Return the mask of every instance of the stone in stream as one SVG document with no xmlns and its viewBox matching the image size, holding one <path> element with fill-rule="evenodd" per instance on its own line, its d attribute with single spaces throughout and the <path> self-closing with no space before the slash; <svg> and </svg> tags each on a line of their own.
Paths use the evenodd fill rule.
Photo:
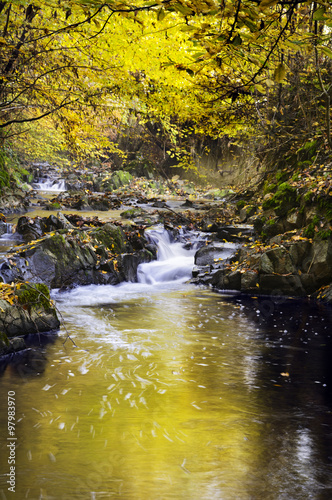
<svg viewBox="0 0 332 500">
<path fill-rule="evenodd" d="M 56 310 L 50 298 L 50 293 L 48 287 L 43 284 L 37 284 L 19 283 L 15 285 L 7 285 L 3 286 L 0 295 L 0 354 L 6 354 L 26 348 L 24 340 L 17 336 L 47 332 L 58 329 L 60 325 Z"/>
<path fill-rule="evenodd" d="M 18 213 L 26 211 L 29 205 L 30 201 L 30 193 L 21 189 L 17 187 L 13 189 L 6 187 L 1 187 L 0 209 L 0 213 L 7 214 Z"/>
<path fill-rule="evenodd" d="M 39 217 L 31 218 L 27 216 L 23 216 L 19 218 L 16 229 L 16 232 L 22 236 L 24 241 L 27 242 L 41 238 L 45 233 L 62 229 L 74 229 L 74 227 L 66 218 L 61 212 L 58 212 L 57 217 L 51 214 L 48 218 L 43 218 Z"/>
<path fill-rule="evenodd" d="M 219 261 L 223 261 L 229 259 L 235 252 L 237 247 L 233 245 L 223 243 L 215 242 L 208 245 L 202 247 L 196 252 L 195 257 L 195 265 L 200 266 L 212 265 Z"/>
<path fill-rule="evenodd" d="M 317 240 L 311 241 L 306 239 L 285 241 L 274 248 L 268 248 L 263 252 L 257 252 L 255 248 L 244 247 L 239 251 L 237 269 L 221 269 L 204 277 L 204 282 L 210 284 L 217 289 L 230 290 L 236 290 L 246 293 L 269 295 L 303 297 L 313 293 L 317 296 L 317 292 L 320 288 L 330 284 L 332 280 L 332 238 L 325 240 Z M 331 293 L 326 293 L 326 300 L 330 300 Z"/>
<path fill-rule="evenodd" d="M 107 223 L 99 227 L 80 229 L 74 229 L 68 221 L 51 217 L 38 220 L 37 227 L 50 226 L 51 222 L 65 228 L 46 235 L 25 245 L 17 247 L 0 262 L 0 274 L 5 282 L 29 281 L 36 283 L 44 283 L 51 288 L 58 288 L 92 284 L 116 284 L 131 276 L 131 281 L 139 263 L 155 259 L 155 254 L 144 247 L 148 244 L 137 228 L 129 227 L 125 228 L 126 232 L 118 225 Z M 25 234 L 31 235 L 30 226 L 35 226 L 24 219 L 22 226 L 28 229 Z M 121 255 L 129 253 L 133 254 L 131 260 L 127 257 L 122 260 Z"/>
</svg>

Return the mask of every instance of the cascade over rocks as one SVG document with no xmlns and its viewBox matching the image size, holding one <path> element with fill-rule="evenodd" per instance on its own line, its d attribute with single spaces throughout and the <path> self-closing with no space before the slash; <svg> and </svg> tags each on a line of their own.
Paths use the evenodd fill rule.
<svg viewBox="0 0 332 500">
<path fill-rule="evenodd" d="M 131 280 L 135 281 L 136 277 L 137 267 L 141 262 L 146 262 L 155 259 L 154 254 L 145 248 L 147 241 L 139 232 L 131 227 L 125 232 L 123 228 L 118 225 L 107 223 L 100 227 L 95 228 L 75 229 L 63 215 L 57 218 L 53 217 L 37 219 L 20 218 L 19 231 L 28 239 L 39 236 L 42 228 L 62 227 L 37 239 L 33 239 L 30 243 L 17 247 L 5 258 L 0 261 L 0 274 L 6 282 L 27 281 L 37 283 L 44 283 L 51 288 L 71 287 L 77 285 L 100 284 L 116 284 L 125 280 L 129 275 Z M 132 259 L 128 257 L 128 253 L 133 253 Z"/>
<path fill-rule="evenodd" d="M 57 217 L 34 218 L 20 217 L 16 230 L 24 237 L 25 244 L 16 247 L 0 261 L 0 280 L 13 285 L 0 283 L 0 355 L 9 354 L 27 348 L 22 335 L 37 333 L 58 329 L 60 325 L 54 306 L 49 297 L 49 288 L 65 288 L 79 285 L 100 284 L 117 284 L 123 281 L 137 281 L 137 269 L 139 264 L 157 259 L 155 246 L 147 242 L 143 235 L 143 230 L 135 226 L 122 226 L 111 223 L 101 223 L 93 219 L 97 227 L 76 228 L 61 213 Z"/>
</svg>

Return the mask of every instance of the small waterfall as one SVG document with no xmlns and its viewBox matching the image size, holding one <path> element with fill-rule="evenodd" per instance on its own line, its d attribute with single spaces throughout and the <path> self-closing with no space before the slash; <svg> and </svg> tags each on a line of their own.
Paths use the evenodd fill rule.
<svg viewBox="0 0 332 500">
<path fill-rule="evenodd" d="M 11 223 L 0 222 L 0 245 L 2 246 L 6 246 L 5 240 L 6 241 L 10 241 L 11 243 L 10 244 L 14 243 L 13 242 L 12 240 L 19 240 L 19 242 L 22 238 L 18 233 L 14 232 L 14 225 Z"/>
<path fill-rule="evenodd" d="M 185 248 L 183 242 L 172 242 L 169 233 L 163 228 L 150 230 L 146 232 L 147 237 L 158 247 L 157 254 L 158 260 L 147 263 L 139 264 L 137 277 L 139 283 L 151 284 L 174 281 L 185 281 L 191 278 L 191 275 L 194 264 L 194 257 L 197 247 L 194 241 L 189 249 Z"/>
<path fill-rule="evenodd" d="M 11 235 L 13 232 L 13 224 L 4 222 L 1 222 L 0 225 L 0 232 L 1 236 L 0 237 L 8 238 L 8 235 Z"/>
<path fill-rule="evenodd" d="M 18 234 L 18 233 L 14 231 L 14 225 L 11 223 L 7 223 L 0 221 L 0 258 L 5 255 L 8 250 L 15 245 L 20 243 L 22 240 L 22 236 Z M 0 270 L 0 281 L 7 282 Z M 1 263 L 0 266 L 1 269 Z"/>
<path fill-rule="evenodd" d="M 39 178 L 37 181 L 32 184 L 32 186 L 35 190 L 44 191 L 53 191 L 58 192 L 65 191 L 66 189 L 66 183 L 64 179 Z"/>
</svg>

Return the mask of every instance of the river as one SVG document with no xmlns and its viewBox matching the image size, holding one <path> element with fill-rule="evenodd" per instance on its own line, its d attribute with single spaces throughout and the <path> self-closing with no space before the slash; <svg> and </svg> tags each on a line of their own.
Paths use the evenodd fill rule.
<svg viewBox="0 0 332 500">
<path fill-rule="evenodd" d="M 307 302 L 234 297 L 189 284 L 194 250 L 185 251 L 179 243 L 171 243 L 165 233 L 158 229 L 152 235 L 159 243 L 159 261 L 142 265 L 139 271 L 140 283 L 126 283 L 116 286 L 87 286 L 64 292 L 54 291 L 53 296 L 65 322 L 58 336 L 42 336 L 41 340 L 48 340 L 40 354 L 28 360 L 29 352 L 3 371 L 0 384 L 1 416 L 0 499 L 99 500 L 121 498 L 131 500 L 205 499 L 242 500 L 316 499 L 323 500 L 332 498 L 332 470 L 331 391 L 332 377 L 331 310 Z M 16 415 L 15 448 L 15 493 L 8 491 L 9 454 L 6 407 L 8 393 L 15 394 Z"/>
</svg>

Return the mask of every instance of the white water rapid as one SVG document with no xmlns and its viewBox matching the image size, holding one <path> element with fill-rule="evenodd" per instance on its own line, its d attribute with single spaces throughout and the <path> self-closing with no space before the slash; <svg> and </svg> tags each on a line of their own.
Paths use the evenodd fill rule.
<svg viewBox="0 0 332 500">
<path fill-rule="evenodd" d="M 183 282 L 190 279 L 193 266 L 194 266 L 194 256 L 197 249 L 197 245 L 194 241 L 189 249 L 185 248 L 183 242 L 172 242 L 169 233 L 165 230 L 161 228 L 152 230 L 147 233 L 150 240 L 157 245 L 157 260 L 149 263 L 141 264 L 138 269 L 138 274 L 137 278 L 139 283 L 152 284 L 177 281 Z"/>
<path fill-rule="evenodd" d="M 96 285 L 80 286 L 72 290 L 61 292 L 53 291 L 52 295 L 60 305 L 61 309 L 71 310 L 76 307 L 107 307 L 130 300 L 142 300 L 143 297 L 148 297 L 163 290 L 172 290 L 181 289 L 184 283 L 191 278 L 192 271 L 194 264 L 194 256 L 197 249 L 197 238 L 193 237 L 192 244 L 189 243 L 190 249 L 186 249 L 183 242 L 172 242 L 169 233 L 162 228 L 157 228 L 146 232 L 148 237 L 158 247 L 157 254 L 158 260 L 147 263 L 140 264 L 138 268 L 138 283 L 127 282 L 123 282 L 118 285 Z M 82 320 L 85 312 L 82 311 L 81 318 Z M 77 322 L 77 314 L 75 320 Z"/>
<path fill-rule="evenodd" d="M 1 223 L 3 227 L 4 225 L 5 227 L 6 232 L 3 233 L 0 237 L 1 238 L 3 238 L 8 239 L 13 233 L 13 224 L 11 223 Z"/>
<path fill-rule="evenodd" d="M 4 247 L 11 246 L 15 245 L 18 242 L 22 240 L 22 238 L 18 233 L 14 232 L 14 225 L 11 223 L 3 223 L 1 224 L 5 224 L 5 226 L 6 232 L 1 235 L 0 238 L 0 247 Z"/>
<path fill-rule="evenodd" d="M 80 286 L 71 290 L 61 292 L 54 290 L 51 294 L 59 304 L 62 310 L 71 311 L 75 316 L 75 322 L 77 322 L 78 314 L 72 311 L 77 307 L 113 307 L 113 305 L 130 301 L 150 300 L 151 296 L 168 291 L 183 290 L 192 276 L 195 254 L 203 238 L 201 233 L 192 232 L 181 235 L 181 241 L 172 241 L 170 233 L 160 226 L 146 231 L 147 238 L 157 246 L 157 260 L 139 265 L 137 273 L 137 282 L 123 282 L 117 285 L 96 285 Z M 236 244 L 227 243 L 223 250 L 219 250 L 218 256 L 227 259 L 236 251 Z M 82 321 L 85 316 L 83 308 L 80 315 Z M 87 318 L 85 323 L 91 322 L 91 319 Z M 94 331 L 95 325 L 90 325 Z"/>
<path fill-rule="evenodd" d="M 38 181 L 33 183 L 32 185 L 35 190 L 42 191 L 51 191 L 58 192 L 65 191 L 66 189 L 65 180 L 63 179 L 40 178 L 39 178 Z"/>
</svg>

